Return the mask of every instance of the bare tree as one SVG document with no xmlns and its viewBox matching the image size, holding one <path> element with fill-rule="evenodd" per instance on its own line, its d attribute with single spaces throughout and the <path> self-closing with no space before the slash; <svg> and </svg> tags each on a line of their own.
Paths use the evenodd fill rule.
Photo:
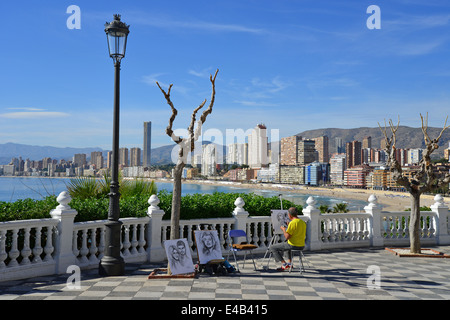
<svg viewBox="0 0 450 320">
<path fill-rule="evenodd" d="M 166 92 L 156 81 L 156 83 L 163 94 L 172 111 L 172 114 L 169 120 L 169 124 L 166 129 L 166 133 L 179 147 L 178 157 L 176 165 L 174 169 L 174 177 L 171 216 L 171 224 L 170 239 L 178 239 L 180 235 L 179 225 L 180 215 L 181 200 L 182 182 L 181 182 L 183 170 L 186 165 L 188 156 L 190 152 L 194 151 L 194 145 L 201 134 L 202 126 L 206 120 L 207 116 L 211 114 L 215 99 L 215 82 L 217 74 L 219 70 L 217 69 L 214 76 L 210 75 L 210 80 L 212 87 L 212 91 L 210 103 L 207 109 L 204 110 L 200 118 L 196 123 L 197 112 L 204 107 L 206 103 L 206 99 L 192 112 L 190 124 L 188 128 L 188 136 L 184 138 L 175 135 L 173 131 L 173 124 L 178 112 L 171 100 L 170 95 L 173 84 L 171 84 Z"/>
<path fill-rule="evenodd" d="M 428 192 L 440 187 L 450 182 L 450 177 L 449 173 L 441 174 L 437 174 L 431 161 L 431 155 L 438 147 L 439 140 L 446 129 L 450 127 L 446 125 L 448 117 L 445 121 L 444 126 L 437 138 L 433 139 L 430 138 L 427 131 L 428 127 L 428 113 L 425 119 L 420 113 L 422 131 L 426 148 L 423 153 L 420 161 L 418 170 L 413 172 L 409 177 L 403 172 L 402 167 L 396 158 L 396 136 L 400 121 L 399 119 L 396 127 L 390 119 L 389 124 L 392 136 L 388 137 L 386 121 L 384 129 L 378 124 L 385 138 L 386 144 L 385 149 L 388 155 L 388 159 L 387 163 L 392 173 L 393 180 L 399 185 L 404 187 L 410 193 L 411 203 L 411 211 L 409 228 L 410 244 L 410 253 L 420 253 L 421 251 L 419 227 L 420 229 L 420 197 L 424 192 Z"/>
</svg>

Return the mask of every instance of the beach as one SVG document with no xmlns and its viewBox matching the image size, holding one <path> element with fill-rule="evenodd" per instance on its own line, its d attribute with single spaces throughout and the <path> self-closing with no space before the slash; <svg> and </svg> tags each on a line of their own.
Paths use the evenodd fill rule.
<svg viewBox="0 0 450 320">
<path fill-rule="evenodd" d="M 250 188 L 266 189 L 280 192 L 281 195 L 284 192 L 304 194 L 314 196 L 321 196 L 349 200 L 349 199 L 365 201 L 369 204 L 368 199 L 371 194 L 375 195 L 378 200 L 378 204 L 382 206 L 382 211 L 403 211 L 411 207 L 411 202 L 409 193 L 405 192 L 400 192 L 377 190 L 355 189 L 340 187 L 324 187 L 297 185 L 276 184 L 266 183 L 246 183 L 226 181 L 202 180 L 183 180 L 183 183 L 205 184 L 218 186 L 222 185 L 246 188 Z M 429 207 L 436 202 L 434 200 L 434 195 L 422 195 L 420 205 Z M 450 206 L 450 197 L 444 197 L 445 204 Z M 171 179 L 154 180 L 161 182 L 171 182 Z"/>
</svg>

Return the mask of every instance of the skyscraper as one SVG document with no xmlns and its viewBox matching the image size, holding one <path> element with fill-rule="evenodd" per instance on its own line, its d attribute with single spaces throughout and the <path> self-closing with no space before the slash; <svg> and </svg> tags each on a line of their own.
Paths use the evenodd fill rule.
<svg viewBox="0 0 450 320">
<path fill-rule="evenodd" d="M 329 162 L 329 150 L 328 146 L 329 146 L 328 136 L 323 136 L 312 139 L 315 141 L 315 148 L 318 152 L 318 161 L 321 162 Z"/>
<path fill-rule="evenodd" d="M 130 160 L 132 168 L 133 167 L 142 165 L 141 164 L 141 149 L 136 147 L 135 148 L 131 148 L 130 152 L 131 152 L 130 156 Z"/>
<path fill-rule="evenodd" d="M 119 151 L 119 165 L 123 166 L 124 167 L 128 167 L 129 165 L 129 157 L 128 148 L 120 148 Z"/>
<path fill-rule="evenodd" d="M 361 142 L 355 140 L 355 141 L 350 142 L 346 143 L 346 154 L 347 168 L 351 168 L 358 165 L 362 164 L 361 157 L 361 149 L 362 145 Z"/>
<path fill-rule="evenodd" d="M 258 124 L 252 131 L 252 133 L 248 137 L 248 165 L 252 168 L 259 168 L 263 167 L 268 166 L 269 161 L 268 156 L 268 143 L 267 130 L 265 124 Z"/>
<path fill-rule="evenodd" d="M 144 127 L 143 146 L 143 167 L 150 167 L 151 161 L 151 123 L 150 121 L 148 122 L 144 122 Z"/>
</svg>

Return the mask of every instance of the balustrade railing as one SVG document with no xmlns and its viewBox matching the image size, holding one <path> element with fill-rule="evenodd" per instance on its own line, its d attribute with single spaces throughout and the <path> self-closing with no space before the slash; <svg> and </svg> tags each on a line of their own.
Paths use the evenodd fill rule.
<svg viewBox="0 0 450 320">
<path fill-rule="evenodd" d="M 81 268 L 96 268 L 105 253 L 105 220 L 73 223 L 77 212 L 68 205 L 71 200 L 67 192 L 62 192 L 58 198 L 59 206 L 50 212 L 52 218 L 31 220 L 0 222 L 0 281 L 17 279 L 44 275 L 65 273 L 68 266 L 77 265 Z M 306 250 L 315 250 L 372 246 L 378 247 L 396 245 L 409 245 L 409 212 L 384 212 L 377 202 L 376 196 L 371 195 L 364 213 L 347 213 L 321 214 L 316 207 L 314 198 L 310 196 L 301 217 L 307 224 Z M 164 212 L 158 207 L 159 199 L 154 194 L 149 200 L 148 217 L 119 219 L 122 223 L 121 236 L 121 254 L 126 262 L 163 262 L 166 258 L 163 243 L 170 237 L 170 221 L 162 219 Z M 195 258 L 197 257 L 194 230 L 218 230 L 220 243 L 225 257 L 229 240 L 228 233 L 231 229 L 241 229 L 246 231 L 249 242 L 258 245 L 256 252 L 262 253 L 266 252 L 273 238 L 271 216 L 250 216 L 244 208 L 245 204 L 239 197 L 235 203 L 236 207 L 230 218 L 218 218 L 187 220 L 180 220 L 180 238 L 186 238 Z M 443 245 L 450 244 L 449 224 L 448 222 L 449 210 L 442 197 L 438 194 L 435 198 L 435 204 L 431 206 L 432 211 L 421 211 L 420 235 L 422 243 Z"/>
</svg>

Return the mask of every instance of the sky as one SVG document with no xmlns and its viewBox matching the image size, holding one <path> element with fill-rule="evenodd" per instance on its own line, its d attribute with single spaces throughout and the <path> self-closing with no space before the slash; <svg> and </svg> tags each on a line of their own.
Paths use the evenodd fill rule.
<svg viewBox="0 0 450 320">
<path fill-rule="evenodd" d="M 205 98 L 209 104 L 211 93 L 210 75 L 218 69 L 215 104 L 203 127 L 204 139 L 227 144 L 226 130 L 248 130 L 260 123 L 267 125 L 269 140 L 293 135 L 309 129 L 375 127 L 387 120 L 400 118 L 400 125 L 420 127 L 420 114 L 429 113 L 429 126 L 442 127 L 450 109 L 450 3 L 445 0 L 244 0 L 201 1 L 195 0 L 109 1 L 59 0 L 23 1 L 0 1 L 3 23 L 0 50 L 0 143 L 10 142 L 42 146 L 69 147 L 98 147 L 110 151 L 112 142 L 114 67 L 108 52 L 104 26 L 117 12 L 130 27 L 126 54 L 121 67 L 120 147 L 143 147 L 143 121 L 152 121 L 152 147 L 174 144 L 164 131 L 172 113 L 155 81 L 159 82 L 164 89 L 173 84 L 171 98 L 179 113 L 173 127 L 180 135 L 188 126 L 192 112 Z M 68 9 L 72 4 L 81 9 L 78 16 Z M 367 8 L 372 5 L 378 6 L 380 14 Z M 67 24 L 79 22 L 79 28 L 69 28 Z"/>
</svg>

